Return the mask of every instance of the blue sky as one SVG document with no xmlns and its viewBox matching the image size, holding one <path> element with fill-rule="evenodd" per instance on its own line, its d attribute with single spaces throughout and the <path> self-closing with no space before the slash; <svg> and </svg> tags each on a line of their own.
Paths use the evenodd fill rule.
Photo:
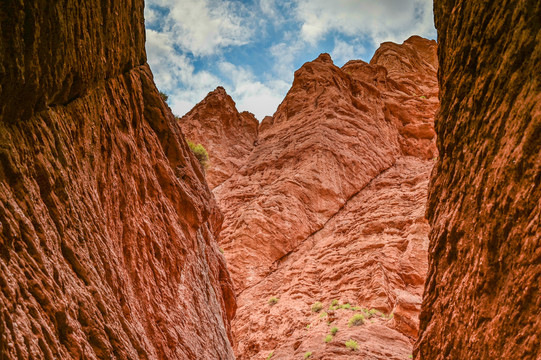
<svg viewBox="0 0 541 360">
<path fill-rule="evenodd" d="M 147 0 L 145 11 L 147 34 L 147 56 L 157 87 L 169 95 L 169 104 L 175 114 L 182 116 L 218 86 L 223 86 L 235 101 L 239 110 L 253 112 L 260 121 L 266 115 L 272 115 L 291 86 L 294 72 L 305 62 L 313 60 L 322 52 L 330 53 L 336 65 L 341 66 L 350 59 L 369 60 L 381 42 L 387 41 L 402 42 L 413 34 L 435 39 L 436 35 L 433 22 L 432 0 L 180 0 Z"/>
</svg>

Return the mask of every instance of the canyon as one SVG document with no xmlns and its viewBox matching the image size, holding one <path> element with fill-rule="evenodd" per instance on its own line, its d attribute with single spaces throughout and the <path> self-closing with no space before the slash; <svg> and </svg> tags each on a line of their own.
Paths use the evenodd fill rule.
<svg viewBox="0 0 541 360">
<path fill-rule="evenodd" d="M 541 89 L 538 71 L 541 60 L 541 4 L 533 0 L 472 3 L 436 0 L 433 5 L 439 43 L 413 35 L 401 44 L 384 42 L 369 63 L 355 59 L 338 68 L 327 53 L 297 69 L 292 86 L 275 113 L 259 122 L 250 112 L 240 112 L 224 87 L 217 87 L 187 114 L 176 118 L 157 90 L 146 59 L 143 0 L 52 3 L 9 0 L 0 7 L 0 319 L 0 359 L 442 359 L 540 359 L 540 309 Z M 187 142 L 201 143 L 209 153 L 209 166 L 202 166 Z"/>
<path fill-rule="evenodd" d="M 402 44 L 383 43 L 369 64 L 359 60 L 350 61 L 341 68 L 336 67 L 327 53 L 297 70 L 291 89 L 273 116 L 265 118 L 256 134 L 248 115 L 239 113 L 223 88 L 216 89 L 178 122 L 187 138 L 206 147 L 210 158 L 208 175 L 214 186 L 213 191 L 224 214 L 224 222 L 218 241 L 224 252 L 235 286 L 239 306 L 232 324 L 237 359 L 263 359 L 272 353 L 272 359 L 300 358 L 309 351 L 315 359 L 355 358 L 363 355 L 381 359 L 406 359 L 411 354 L 418 327 L 418 316 L 427 268 L 428 224 L 423 215 L 430 172 L 437 154 L 433 122 L 439 103 L 438 98 L 436 42 L 413 36 Z M 358 313 L 366 317 L 366 325 L 348 327 L 348 320 Z M 358 352 L 349 352 L 343 344 L 351 339 L 360 343 Z M 215 180 L 214 162 L 222 173 L 232 174 L 220 183 Z M 326 344 L 324 340 L 334 326 L 339 332 Z M 312 313 L 311 305 L 320 301 L 325 308 Z M 225 171 L 224 164 L 232 155 L 240 164 L 231 162 Z M 268 304 L 270 298 L 277 298 L 276 304 Z M 339 306 L 331 306 L 333 299 Z"/>
</svg>

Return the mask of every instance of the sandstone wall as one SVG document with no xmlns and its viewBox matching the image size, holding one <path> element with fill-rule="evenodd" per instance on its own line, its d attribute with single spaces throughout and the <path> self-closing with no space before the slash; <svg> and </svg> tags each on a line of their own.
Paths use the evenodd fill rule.
<svg viewBox="0 0 541 360">
<path fill-rule="evenodd" d="M 145 62 L 143 1 L 91 1 L 41 2 L 8 0 L 0 8 L 0 358 L 87 359 L 233 359 L 229 321 L 234 316 L 236 304 L 225 262 L 215 241 L 222 218 L 195 158 L 191 153 L 171 112 L 161 99 Z"/>
<path fill-rule="evenodd" d="M 541 66 L 541 2 L 532 0 L 520 1 L 476 2 L 436 0 L 434 6 L 435 18 L 439 41 L 439 76 L 441 107 L 436 123 L 440 156 L 432 176 L 427 213 L 432 226 L 429 254 L 429 271 L 424 295 L 420 336 L 416 351 L 417 359 L 539 359 L 541 355 L 541 293 L 541 231 L 540 224 L 541 202 L 541 80 L 539 73 Z"/>
</svg>

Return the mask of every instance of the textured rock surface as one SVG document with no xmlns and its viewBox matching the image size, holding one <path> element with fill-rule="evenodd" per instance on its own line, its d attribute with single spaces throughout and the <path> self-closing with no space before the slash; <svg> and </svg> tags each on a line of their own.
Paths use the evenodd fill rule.
<svg viewBox="0 0 541 360">
<path fill-rule="evenodd" d="M 428 224 L 424 217 L 429 175 L 433 162 L 407 157 L 399 159 L 397 163 L 374 179 L 356 195 L 316 233 L 310 236 L 295 250 L 275 263 L 275 270 L 257 284 L 247 289 L 239 295 L 239 309 L 233 323 L 238 359 L 264 359 L 273 350 L 273 359 L 299 359 L 309 350 L 315 359 L 356 359 L 365 357 L 372 359 L 407 359 L 412 352 L 412 341 L 416 336 L 423 289 L 427 266 Z M 337 309 L 332 316 L 328 309 L 333 299 L 367 309 L 378 309 L 384 314 L 394 313 L 392 320 L 375 315 L 363 325 L 348 327 L 348 319 L 363 310 Z M 351 338 L 359 343 L 359 352 L 348 351 L 343 344 Z M 333 326 L 340 330 L 330 343 L 323 342 Z M 311 307 L 317 300 L 325 304 L 320 313 L 311 312 Z M 280 299 L 273 307 L 267 303 L 272 296 Z"/>
<path fill-rule="evenodd" d="M 15 359 L 166 359 L 232 359 L 233 354 L 229 339 L 229 321 L 234 315 L 236 304 L 225 262 L 214 240 L 222 218 L 195 158 L 190 152 L 170 111 L 160 98 L 144 58 L 143 1 L 67 2 L 57 4 L 9 1 L 0 7 L 1 30 L 0 163 L 0 358 Z"/>
<path fill-rule="evenodd" d="M 349 62 L 340 70 L 326 54 L 298 69 L 291 89 L 273 117 L 266 117 L 261 123 L 256 145 L 237 172 L 214 190 L 225 218 L 219 241 L 225 252 L 238 295 L 239 307 L 233 326 L 236 353 L 239 359 L 264 359 L 274 350 L 273 358 L 286 359 L 301 357 L 311 350 L 315 359 L 357 358 L 362 355 L 377 359 L 405 359 L 411 354 L 417 331 L 422 291 L 427 267 L 428 225 L 424 218 L 428 178 L 436 152 L 433 119 L 438 106 L 436 43 L 413 36 L 402 45 L 385 43 L 377 52 L 370 65 L 360 60 Z M 322 301 L 327 308 L 333 299 L 394 315 L 392 319 L 376 316 L 360 327 L 347 327 L 347 321 L 356 312 L 346 309 L 335 310 L 332 325 L 309 310 L 312 303 Z M 361 344 L 358 352 L 347 351 L 343 343 L 352 337 Z M 322 340 L 334 325 L 341 329 L 333 341 L 327 344 Z M 272 307 L 266 303 L 272 297 L 279 297 L 278 303 Z"/>
<path fill-rule="evenodd" d="M 343 206 L 347 200 L 379 173 L 392 165 L 400 151 L 395 128 L 384 119 L 383 107 L 379 92 L 370 85 L 355 80 L 332 63 L 329 55 L 323 54 L 313 62 L 307 63 L 296 72 L 292 88 L 275 114 L 272 126 L 259 134 L 258 143 L 242 168 L 228 180 L 214 191 L 225 214 L 224 227 L 219 241 L 224 251 L 238 291 L 257 282 L 267 274 L 273 263 L 294 249 L 311 234 L 321 228 L 325 222 Z"/>
<path fill-rule="evenodd" d="M 435 2 L 435 18 L 440 40 L 439 59 L 440 67 L 441 111 L 436 121 L 440 157 L 431 181 L 427 214 L 431 223 L 429 269 L 421 317 L 421 331 L 416 353 L 417 359 L 541 359 L 541 353 L 541 243 L 540 215 L 541 211 L 541 83 L 539 75 L 541 63 L 541 5 L 540 1 L 462 2 L 439 0 Z"/>
<path fill-rule="evenodd" d="M 198 104 L 189 112 L 178 121 L 187 139 L 196 143 L 201 143 L 206 149 L 209 155 L 209 165 L 206 171 L 206 178 L 211 189 L 219 185 L 236 173 L 242 165 L 254 147 L 254 143 L 257 138 L 259 124 L 254 115 L 248 112 L 239 113 L 232 98 L 228 95 L 223 87 L 218 87 L 217 89 L 209 93 L 205 99 Z"/>
</svg>

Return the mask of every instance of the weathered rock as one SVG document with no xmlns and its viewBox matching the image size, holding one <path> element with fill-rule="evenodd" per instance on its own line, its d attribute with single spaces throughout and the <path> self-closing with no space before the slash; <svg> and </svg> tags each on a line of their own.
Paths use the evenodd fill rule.
<svg viewBox="0 0 541 360">
<path fill-rule="evenodd" d="M 541 242 L 541 80 L 539 73 L 541 62 L 541 5 L 540 1 L 462 2 L 436 0 L 434 9 L 440 44 L 439 48 L 441 109 L 436 121 L 440 156 L 431 180 L 427 213 L 432 227 L 430 237 L 429 272 L 422 306 L 420 338 L 416 350 L 416 359 L 541 359 L 541 353 Z"/>
<path fill-rule="evenodd" d="M 191 153 L 172 114 L 160 97 L 144 59 L 143 1 L 70 1 L 61 3 L 8 1 L 0 7 L 1 30 L 0 163 L 0 358 L 13 359 L 166 359 L 233 359 L 228 322 L 235 314 L 235 298 L 224 260 L 215 241 L 222 218 L 195 158 Z"/>
<path fill-rule="evenodd" d="M 273 359 L 295 359 L 310 351 L 315 359 L 356 359 L 364 357 L 375 359 L 407 359 L 412 352 L 412 341 L 416 338 L 419 314 L 427 266 L 428 224 L 424 217 L 424 205 L 426 201 L 428 181 L 433 162 L 407 157 L 398 160 L 396 164 L 378 176 L 357 194 L 317 232 L 306 239 L 299 247 L 275 263 L 271 273 L 255 285 L 244 290 L 239 296 L 239 308 L 233 323 L 238 359 L 264 359 L 273 350 Z M 356 313 L 367 314 L 360 309 L 335 309 L 332 323 L 327 313 L 333 300 L 340 300 L 340 304 L 350 303 L 352 308 L 358 306 L 364 309 L 376 309 L 387 315 L 393 313 L 392 319 L 376 314 L 360 326 L 348 326 L 349 319 Z M 359 343 L 359 352 L 348 351 L 343 344 L 351 338 Z M 338 332 L 328 344 L 323 341 L 333 327 L 338 327 Z M 312 312 L 311 307 L 318 300 L 325 306 L 319 313 Z M 280 300 L 272 306 L 267 303 L 272 296 Z"/>
<path fill-rule="evenodd" d="M 225 214 L 224 226 L 219 241 L 224 250 L 238 292 L 254 284 L 269 272 L 274 262 L 293 250 L 311 234 L 322 228 L 325 222 L 344 205 L 346 201 L 380 173 L 391 166 L 400 152 L 397 130 L 384 117 L 383 105 L 379 91 L 366 83 L 356 80 L 334 65 L 328 54 L 322 54 L 319 58 L 302 66 L 295 74 L 293 85 L 274 116 L 272 125 L 260 133 L 258 143 L 242 168 L 233 176 L 214 191 Z"/>
<path fill-rule="evenodd" d="M 237 288 L 239 307 L 233 326 L 236 353 L 239 359 L 264 359 L 273 350 L 273 359 L 292 359 L 311 351 L 313 358 L 326 359 L 368 357 L 378 359 L 404 359 L 410 355 L 417 333 L 422 291 L 427 267 L 428 225 L 424 218 L 428 177 L 436 154 L 433 118 L 438 106 L 436 42 L 412 36 L 403 45 L 384 43 L 370 64 L 352 60 L 341 69 L 334 66 L 329 56 L 325 53 L 296 72 L 293 86 L 273 117 L 266 117 L 261 123 L 256 146 L 235 175 L 213 190 L 226 217 L 219 241 L 224 251 Z M 309 310 L 312 303 L 322 301 L 327 309 L 332 299 L 395 314 L 392 319 L 376 316 L 362 326 L 349 328 L 346 323 L 355 312 L 345 309 L 334 310 L 332 325 Z M 343 342 L 351 338 L 359 341 L 359 352 L 347 351 Z M 339 333 L 329 344 L 323 341 L 332 326 L 340 327 Z M 279 297 L 278 303 L 272 306 L 266 303 L 272 297 Z"/>
<path fill-rule="evenodd" d="M 257 137 L 259 124 L 254 115 L 248 112 L 239 113 L 232 98 L 228 95 L 223 87 L 218 87 L 217 89 L 209 93 L 205 99 L 198 104 L 189 112 L 178 121 L 187 139 L 196 143 L 201 143 L 207 150 L 210 162 L 206 174 L 206 178 L 211 189 L 219 185 L 236 173 L 252 150 Z"/>
</svg>

